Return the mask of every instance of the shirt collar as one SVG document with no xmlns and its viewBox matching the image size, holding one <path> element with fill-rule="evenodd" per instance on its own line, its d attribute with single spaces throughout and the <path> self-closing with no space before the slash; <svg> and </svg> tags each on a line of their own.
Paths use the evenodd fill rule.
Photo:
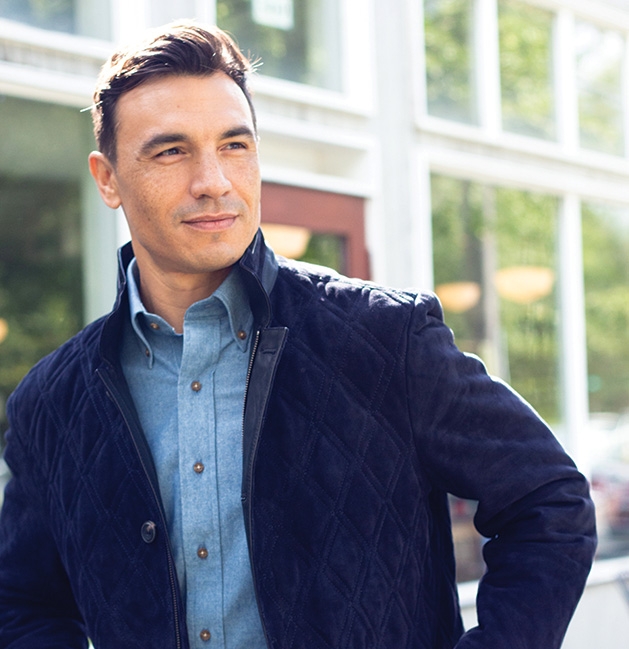
<svg viewBox="0 0 629 649">
<path fill-rule="evenodd" d="M 253 317 L 241 275 L 242 271 L 237 265 L 232 270 L 228 276 L 211 296 L 195 303 L 189 307 L 184 318 L 184 331 L 187 318 L 203 315 L 203 310 L 214 300 L 219 300 L 225 308 L 229 319 L 230 329 L 235 342 L 243 352 L 247 351 L 253 322 Z M 151 346 L 142 325 L 165 332 L 169 335 L 178 335 L 172 326 L 159 316 L 148 312 L 141 299 L 139 288 L 139 270 L 134 257 L 129 264 L 126 275 L 127 280 L 131 323 L 134 331 L 145 348 L 147 357 L 152 366 L 153 354 Z"/>
</svg>

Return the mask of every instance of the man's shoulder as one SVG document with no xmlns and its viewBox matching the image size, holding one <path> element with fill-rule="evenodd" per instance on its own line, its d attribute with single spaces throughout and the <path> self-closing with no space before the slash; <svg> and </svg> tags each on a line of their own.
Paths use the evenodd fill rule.
<svg viewBox="0 0 629 649">
<path fill-rule="evenodd" d="M 275 302 L 284 303 L 305 303 L 316 300 L 320 305 L 326 305 L 334 309 L 350 309 L 356 315 L 364 313 L 370 316 L 382 313 L 382 311 L 392 309 L 398 312 L 402 311 L 409 312 L 416 307 L 426 311 L 440 311 L 440 305 L 434 293 L 420 291 L 410 288 L 397 288 L 362 279 L 345 276 L 330 268 L 309 263 L 287 260 L 280 258 L 278 276 L 275 288 Z"/>
<path fill-rule="evenodd" d="M 331 268 L 315 264 L 283 259 L 279 260 L 278 281 L 287 292 L 309 292 L 313 294 L 324 293 L 331 299 L 340 299 L 344 296 L 358 296 L 363 295 L 368 299 L 378 294 L 385 296 L 394 304 L 405 304 L 412 303 L 418 294 L 414 291 L 409 289 L 398 289 L 359 278 L 346 276 Z"/>
</svg>

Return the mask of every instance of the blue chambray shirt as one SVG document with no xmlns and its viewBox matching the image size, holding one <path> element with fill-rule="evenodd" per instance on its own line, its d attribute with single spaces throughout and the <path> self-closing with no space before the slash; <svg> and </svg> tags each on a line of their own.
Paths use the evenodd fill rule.
<svg viewBox="0 0 629 649">
<path fill-rule="evenodd" d="M 266 645 L 254 594 L 241 502 L 243 404 L 253 330 L 253 316 L 236 267 L 213 295 L 190 306 L 185 315 L 183 334 L 179 334 L 161 317 L 147 312 L 141 301 L 137 280 L 137 266 L 134 258 L 127 272 L 131 318 L 125 330 L 121 352 L 122 367 L 154 458 L 181 590 L 186 599 L 187 623 L 191 648 L 263 649 Z"/>
</svg>

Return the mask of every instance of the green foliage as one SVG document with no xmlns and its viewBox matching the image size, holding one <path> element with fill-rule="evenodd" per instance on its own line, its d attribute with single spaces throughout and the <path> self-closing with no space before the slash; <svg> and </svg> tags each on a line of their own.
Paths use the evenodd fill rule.
<svg viewBox="0 0 629 649">
<path fill-rule="evenodd" d="M 252 0 L 216 0 L 217 24 L 235 37 L 240 47 L 248 56 L 261 61 L 260 72 L 265 75 L 335 90 L 341 90 L 340 37 L 334 26 L 338 25 L 338 18 L 334 19 L 327 15 L 331 10 L 338 11 L 337 4 L 328 0 L 293 0 L 294 25 L 290 30 L 255 23 L 252 16 Z"/>
<path fill-rule="evenodd" d="M 578 37 L 577 66 L 579 93 L 579 116 L 581 145 L 587 148 L 622 156 L 624 148 L 623 123 L 622 78 L 623 71 L 624 39 L 620 33 L 602 30 L 588 23 L 578 23 L 577 28 Z"/>
<path fill-rule="evenodd" d="M 433 175 L 432 180 L 434 273 L 436 286 L 451 282 L 474 282 L 482 289 L 480 302 L 461 313 L 446 311 L 446 321 L 454 332 L 460 349 L 478 354 L 490 363 L 490 370 L 508 381 L 550 421 L 559 421 L 558 338 L 554 292 L 528 303 L 520 303 L 501 298 L 498 302 L 498 311 L 492 314 L 491 305 L 496 295 L 495 272 L 502 268 L 518 266 L 538 266 L 555 269 L 556 219 L 556 199 L 512 189 L 483 186 L 467 181 Z M 482 257 L 489 254 L 496 258 L 495 268 L 489 270 Z M 497 358 L 485 357 L 492 349 Z"/>
<path fill-rule="evenodd" d="M 590 411 L 595 412 L 626 412 L 629 408 L 629 214 L 625 211 L 585 204 L 582 211 L 583 253 L 588 357 L 588 369 L 590 380 Z"/>
<path fill-rule="evenodd" d="M 424 15 L 426 74 L 429 112 L 438 116 L 468 123 L 474 123 L 476 119 L 475 103 L 474 98 L 472 43 L 473 26 L 472 21 L 472 6 L 470 0 L 426 0 L 424 4 Z"/>
<path fill-rule="evenodd" d="M 496 227 L 501 265 L 529 265 L 554 267 L 554 259 L 556 236 L 556 220 L 557 202 L 555 198 L 547 195 L 536 194 L 510 188 L 498 188 L 496 192 L 496 206 L 498 215 Z"/>
<path fill-rule="evenodd" d="M 499 0 L 500 77 L 501 81 L 503 125 L 506 130 L 551 140 L 555 137 L 555 128 L 553 90 L 553 64 L 552 47 L 553 13 L 513 0 Z"/>
<path fill-rule="evenodd" d="M 346 272 L 345 245 L 344 238 L 334 234 L 318 233 L 313 233 L 310 238 L 307 249 L 304 254 L 300 259 L 302 261 L 320 265 L 332 268 L 342 273 Z"/>
<path fill-rule="evenodd" d="M 0 434 L 7 428 L 2 406 L 5 400 L 28 370 L 42 357 L 53 350 L 79 330 L 82 324 L 82 272 L 80 256 L 80 241 L 79 188 L 77 184 L 28 179 L 22 180 L 0 178 L 0 307 L 0 317 L 8 324 L 8 335 L 0 344 Z"/>
<path fill-rule="evenodd" d="M 75 0 L 0 0 L 0 16 L 42 28 L 74 33 L 75 15 Z"/>
</svg>

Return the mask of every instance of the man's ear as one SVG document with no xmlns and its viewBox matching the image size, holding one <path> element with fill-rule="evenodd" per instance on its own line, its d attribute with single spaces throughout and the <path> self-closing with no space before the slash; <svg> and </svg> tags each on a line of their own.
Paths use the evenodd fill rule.
<svg viewBox="0 0 629 649">
<path fill-rule="evenodd" d="M 114 167 L 108 158 L 101 152 L 93 151 L 88 158 L 90 172 L 95 181 L 101 196 L 106 205 L 113 209 L 118 208 L 121 204 L 115 171 Z"/>
</svg>

